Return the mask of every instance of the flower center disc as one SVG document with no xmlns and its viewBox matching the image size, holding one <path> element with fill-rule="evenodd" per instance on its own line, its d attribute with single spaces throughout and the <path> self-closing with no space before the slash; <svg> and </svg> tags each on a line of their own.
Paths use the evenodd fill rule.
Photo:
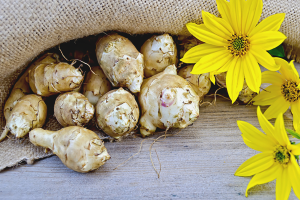
<svg viewBox="0 0 300 200">
<path fill-rule="evenodd" d="M 249 49 L 249 44 L 250 46 L 249 39 L 248 41 L 247 36 L 238 36 L 236 34 L 232 35 L 232 40 L 228 40 L 229 44 L 228 49 L 232 55 L 237 56 L 242 56 L 246 54 Z"/>
<path fill-rule="evenodd" d="M 275 162 L 279 162 L 281 164 L 285 166 L 287 166 L 287 165 L 290 160 L 290 154 L 287 148 L 283 146 L 279 145 L 278 144 L 275 148 L 273 155 L 274 157 Z"/>
<path fill-rule="evenodd" d="M 297 101 L 300 95 L 300 89 L 297 88 L 297 83 L 292 81 L 286 81 L 283 85 L 282 83 L 281 89 L 281 93 L 283 94 L 285 99 L 290 102 L 294 102 Z"/>
</svg>

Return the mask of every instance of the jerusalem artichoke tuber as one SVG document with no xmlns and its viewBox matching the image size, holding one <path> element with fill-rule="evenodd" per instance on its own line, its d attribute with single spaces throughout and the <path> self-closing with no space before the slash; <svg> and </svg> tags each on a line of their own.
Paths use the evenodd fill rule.
<svg viewBox="0 0 300 200">
<path fill-rule="evenodd" d="M 139 53 L 135 46 L 126 38 L 117 34 L 109 34 L 99 39 L 96 45 L 96 54 L 98 62 L 103 71 L 107 77 L 114 87 L 127 87 L 132 93 L 136 93 L 140 91 L 140 87 L 142 83 L 143 79 L 144 69 L 144 65 L 143 54 Z"/>
<path fill-rule="evenodd" d="M 139 109 L 136 101 L 133 95 L 126 91 L 122 87 L 117 90 L 113 90 L 107 93 L 100 98 L 96 106 L 96 113 L 97 123 L 99 127 L 107 134 L 117 139 L 130 133 L 135 127 L 138 121 L 139 117 Z"/>
<path fill-rule="evenodd" d="M 83 126 L 89 122 L 93 117 L 94 113 L 94 107 L 83 94 L 76 92 L 68 92 L 58 96 L 56 99 L 54 107 L 54 114 L 56 118 L 61 125 L 65 127 L 68 126 Z"/>
<path fill-rule="evenodd" d="M 53 151 L 53 153 L 57 155 L 66 166 L 71 169 L 78 172 L 85 173 L 97 169 L 105 163 L 110 157 L 104 145 L 104 143 L 94 132 L 89 130 L 82 127 L 74 126 L 70 126 L 57 131 L 52 131 L 44 130 L 40 128 L 33 129 L 29 134 L 30 142 L 37 146 L 41 146 L 49 149 Z"/>
<path fill-rule="evenodd" d="M 184 128 L 194 122 L 199 117 L 199 97 L 187 81 L 181 77 L 177 75 L 176 68 L 174 65 L 170 65 L 162 72 L 144 80 L 138 98 L 141 108 L 142 115 L 140 119 L 140 132 L 143 136 L 147 136 L 155 132 L 156 128 L 166 129 L 174 127 L 175 128 Z"/>
<path fill-rule="evenodd" d="M 0 141 L 1 141 L 5 138 L 8 133 L 9 132 L 10 132 L 16 136 L 16 138 L 20 138 L 25 136 L 31 129 L 38 127 L 42 127 L 44 124 L 46 119 L 47 113 L 47 107 L 45 103 L 40 96 L 33 94 L 29 94 L 31 95 L 25 95 L 15 102 L 15 104 L 7 121 L 6 124 L 5 128 L 0 137 Z"/>
</svg>

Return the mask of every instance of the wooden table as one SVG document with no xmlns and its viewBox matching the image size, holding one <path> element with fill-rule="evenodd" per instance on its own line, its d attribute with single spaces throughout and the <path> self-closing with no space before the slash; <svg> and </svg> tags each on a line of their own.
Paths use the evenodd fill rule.
<svg viewBox="0 0 300 200">
<path fill-rule="evenodd" d="M 144 141 L 141 152 L 126 163 L 114 170 L 119 165 L 139 150 L 143 138 L 137 137 L 126 138 L 122 141 L 105 144 L 112 158 L 98 170 L 87 174 L 81 174 L 66 168 L 56 156 L 37 161 L 32 165 L 23 165 L 5 170 L 0 173 L 0 199 L 123 199 L 246 199 L 245 191 L 251 177 L 237 177 L 233 174 L 243 162 L 258 153 L 247 147 L 242 140 L 241 133 L 237 127 L 236 120 L 247 121 L 260 129 L 256 114 L 256 106 L 236 105 L 225 99 L 218 97 L 215 105 L 200 107 L 200 117 L 196 122 L 179 133 L 177 129 L 167 132 L 176 134 L 152 145 L 152 154 L 155 167 L 159 169 L 159 163 L 156 155 L 157 151 L 161 167 L 160 179 L 155 172 L 149 156 L 149 148 L 154 139 L 164 133 L 157 134 Z M 250 190 L 248 199 L 275 199 L 275 181 L 262 185 L 256 186 Z M 292 114 L 288 111 L 285 115 L 285 124 L 287 128 L 292 128 Z M 289 199 L 297 199 L 292 190 Z M 213 101 L 209 97 L 206 101 Z"/>
</svg>

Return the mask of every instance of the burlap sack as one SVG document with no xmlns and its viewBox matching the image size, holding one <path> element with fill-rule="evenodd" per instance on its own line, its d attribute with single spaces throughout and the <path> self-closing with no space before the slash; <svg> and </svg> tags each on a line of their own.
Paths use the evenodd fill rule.
<svg viewBox="0 0 300 200">
<path fill-rule="evenodd" d="M 1 82 L 0 89 L 0 123 L 1 127 L 5 127 L 5 120 L 3 114 L 3 107 L 11 88 L 19 75 L 23 70 L 27 63 L 43 51 L 66 41 L 110 30 L 116 30 L 132 34 L 136 34 L 166 32 L 176 35 L 180 34 L 185 35 L 189 34 L 184 24 L 188 22 L 194 22 L 201 23 L 201 10 L 207 11 L 215 15 L 219 15 L 216 5 L 215 0 L 117 0 L 113 1 L 103 0 L 72 0 L 64 1 L 46 0 L 42 1 L 38 0 L 0 0 L 0 78 Z M 276 13 L 286 13 L 286 17 L 282 25 L 281 30 L 287 37 L 285 43 L 287 52 L 289 57 L 300 60 L 300 0 L 264 0 L 262 19 Z M 10 139 L 7 139 L 0 144 L 0 170 L 12 166 L 16 165 L 23 160 L 31 162 L 35 159 L 42 158 L 50 155 L 43 152 L 41 148 L 35 147 L 29 143 L 27 139 L 21 142 Z M 55 130 L 61 128 L 51 116 L 44 128 Z"/>
</svg>

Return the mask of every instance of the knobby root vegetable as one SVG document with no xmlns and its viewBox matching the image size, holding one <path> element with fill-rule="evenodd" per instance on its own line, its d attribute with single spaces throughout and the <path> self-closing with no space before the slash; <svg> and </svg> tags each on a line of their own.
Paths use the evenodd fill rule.
<svg viewBox="0 0 300 200">
<path fill-rule="evenodd" d="M 71 91 L 79 88 L 84 78 L 80 71 L 73 66 L 63 62 L 56 64 L 42 64 L 38 65 L 29 72 L 29 84 L 33 92 L 39 95 L 44 96 L 50 96 L 58 93 Z"/>
<path fill-rule="evenodd" d="M 29 136 L 30 142 L 37 146 L 41 146 L 52 150 L 54 154 L 56 154 L 67 167 L 75 171 L 83 173 L 91 171 L 97 169 L 105 163 L 110 157 L 104 145 L 104 143 L 94 132 L 79 126 L 69 126 L 71 127 L 66 127 L 58 131 L 52 131 L 44 130 L 41 128 L 37 128 L 29 132 Z"/>
<path fill-rule="evenodd" d="M 257 93 L 252 91 L 247 85 L 245 81 L 243 87 L 243 88 L 241 92 L 239 93 L 238 100 L 243 103 L 246 104 L 250 102 L 257 94 Z M 215 75 L 216 80 L 221 86 L 226 88 L 226 72 L 225 72 Z"/>
<path fill-rule="evenodd" d="M 199 97 L 187 81 L 181 77 L 177 75 L 176 68 L 174 65 L 170 65 L 162 72 L 149 78 L 144 80 L 138 98 L 140 105 L 142 114 L 140 120 L 140 132 L 143 136 L 147 136 L 155 132 L 156 128 L 166 129 L 174 127 L 175 128 L 184 128 L 194 122 L 199 117 Z"/>
<path fill-rule="evenodd" d="M 23 137 L 32 129 L 43 126 L 45 122 L 47 114 L 47 107 L 45 103 L 40 96 L 33 94 L 29 94 L 31 95 L 25 95 L 15 102 L 15 104 L 11 112 L 11 114 L 6 123 L 6 124 L 5 128 L 0 137 L 0 141 L 1 141 L 5 138 L 9 131 L 10 132 L 17 138 L 19 138 Z"/>
<path fill-rule="evenodd" d="M 140 87 L 142 83 L 143 79 L 144 69 L 144 63 L 143 54 L 139 53 L 135 46 L 126 38 L 117 34 L 110 34 L 99 39 L 96 45 L 96 54 L 98 62 L 103 71 L 107 77 L 114 87 L 127 87 L 131 92 L 136 93 L 140 91 Z"/>
<path fill-rule="evenodd" d="M 211 87 L 211 82 L 209 77 L 209 73 L 199 74 L 190 74 L 193 68 L 193 65 L 189 65 L 182 68 L 178 71 L 178 75 L 182 77 L 190 83 L 193 88 L 200 98 L 202 101 L 204 97 L 204 95 L 206 95 L 208 93 Z"/>
<path fill-rule="evenodd" d="M 138 121 L 139 117 L 139 110 L 138 105 L 133 95 L 126 91 L 122 88 L 118 88 L 120 89 L 110 91 L 100 98 L 96 106 L 96 115 L 98 127 L 100 128 L 107 134 L 114 138 L 118 139 L 127 135 L 130 134 L 135 127 Z"/>
<path fill-rule="evenodd" d="M 112 86 L 108 79 L 107 79 L 105 75 L 99 66 L 95 67 L 92 67 L 91 69 L 86 76 L 85 80 L 83 84 L 83 93 L 88 99 L 91 104 L 96 105 L 100 97 L 104 95 L 106 93 L 111 90 Z"/>
<path fill-rule="evenodd" d="M 179 56 L 181 58 L 183 58 L 184 54 L 190 49 L 191 49 L 191 48 L 203 43 L 193 36 L 178 36 L 178 40 Z"/>
<path fill-rule="evenodd" d="M 4 108 L 4 116 L 7 121 L 9 117 L 15 104 L 13 103 L 15 102 L 22 97 L 28 94 L 32 93 L 28 81 L 28 77 L 29 71 L 35 67 L 40 64 L 47 64 L 58 63 L 59 59 L 58 61 L 59 56 L 56 54 L 51 53 L 47 53 L 31 64 L 24 73 L 15 84 L 11 92 L 9 97 L 6 102 Z"/>
<path fill-rule="evenodd" d="M 83 94 L 76 92 L 66 92 L 68 93 L 61 94 L 57 97 L 55 102 L 54 109 L 54 114 L 57 120 L 61 125 L 65 127 L 68 126 L 83 126 L 89 122 L 93 117 L 94 113 L 94 107 Z"/>
<path fill-rule="evenodd" d="M 165 34 L 157 36 L 154 35 L 143 44 L 140 51 L 144 56 L 144 60 L 145 64 L 144 73 L 145 77 L 150 77 L 158 73 L 163 71 L 167 66 L 174 64 L 176 65 L 177 61 L 177 50 L 175 42 L 174 42 L 172 37 L 168 34 Z"/>
</svg>

